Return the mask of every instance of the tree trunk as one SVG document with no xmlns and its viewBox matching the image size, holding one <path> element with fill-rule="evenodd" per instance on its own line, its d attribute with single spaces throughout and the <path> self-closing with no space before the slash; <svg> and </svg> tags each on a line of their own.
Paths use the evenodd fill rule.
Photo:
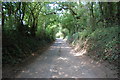
<svg viewBox="0 0 120 80">
<path fill-rule="evenodd" d="M 33 18 L 33 21 L 31 29 L 31 36 L 34 37 L 35 37 L 36 27 L 36 18 Z"/>
<path fill-rule="evenodd" d="M 99 6 L 100 12 L 101 21 L 103 22 L 104 20 L 104 15 L 103 10 L 102 6 L 103 8 L 102 2 L 99 2 Z"/>
<path fill-rule="evenodd" d="M 117 20 L 119 26 L 120 24 L 120 2 L 117 2 Z"/>
<path fill-rule="evenodd" d="M 4 17 L 5 19 L 3 8 L 2 9 L 2 27 L 5 27 L 4 26 Z M 5 28 L 3 28 L 3 29 L 4 29 Z"/>
<path fill-rule="evenodd" d="M 93 6 L 93 2 L 91 2 L 91 6 L 90 10 L 91 12 L 91 16 L 94 18 Z"/>
</svg>

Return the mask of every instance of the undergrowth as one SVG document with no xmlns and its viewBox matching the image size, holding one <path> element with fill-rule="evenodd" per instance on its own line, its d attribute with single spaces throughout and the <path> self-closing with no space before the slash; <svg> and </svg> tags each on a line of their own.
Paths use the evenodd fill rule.
<svg viewBox="0 0 120 80">
<path fill-rule="evenodd" d="M 48 45 L 49 43 L 53 41 L 53 39 L 45 38 L 46 39 L 42 38 L 44 39 L 37 38 L 33 37 L 35 38 L 29 36 L 25 36 L 21 35 L 17 32 L 12 31 L 8 32 L 9 31 L 3 31 L 3 38 L 2 42 L 3 40 L 3 45 L 2 50 L 3 48 L 2 53 L 3 53 L 2 56 L 2 62 L 3 66 L 7 64 L 8 64 L 12 65 L 17 64 L 21 62 L 26 58 L 30 56 L 32 53 L 36 51 L 44 46 Z"/>
<path fill-rule="evenodd" d="M 91 28 L 83 30 L 83 31 L 73 35 L 71 38 L 69 38 L 70 41 L 72 37 L 74 39 L 71 42 L 71 43 L 74 47 L 75 45 L 79 44 L 80 47 L 87 46 L 83 44 L 84 41 L 88 40 L 87 43 L 88 44 L 87 49 L 88 54 L 86 55 L 93 56 L 94 56 L 95 59 L 100 60 L 108 60 L 106 61 L 111 62 L 115 64 L 116 64 L 118 63 L 118 59 L 120 50 L 119 47 L 120 49 L 119 44 L 120 46 L 119 35 L 120 31 L 119 30 L 119 26 L 112 26 L 114 27 L 110 27 L 102 28 L 104 27 L 98 28 L 93 31 L 92 30 Z"/>
</svg>

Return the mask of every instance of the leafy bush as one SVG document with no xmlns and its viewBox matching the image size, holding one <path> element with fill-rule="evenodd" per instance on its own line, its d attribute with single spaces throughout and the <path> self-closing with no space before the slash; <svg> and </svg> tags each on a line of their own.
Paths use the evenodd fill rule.
<svg viewBox="0 0 120 80">
<path fill-rule="evenodd" d="M 93 51 L 93 50 L 97 51 L 97 54 L 95 55 L 99 55 L 99 59 L 100 58 L 107 60 L 111 62 L 112 61 L 117 61 L 118 59 L 118 55 L 119 51 L 118 47 L 119 41 L 118 42 L 119 27 L 109 27 L 105 28 L 98 28 L 93 32 L 89 35 L 90 41 L 89 40 L 90 46 L 89 47 L 89 51 Z"/>
<path fill-rule="evenodd" d="M 38 51 L 36 50 L 40 47 L 42 47 L 48 44 L 50 41 L 45 40 L 44 38 L 41 40 L 38 39 L 40 38 L 36 38 L 24 36 L 20 35 L 19 33 L 14 31 L 15 32 L 9 31 L 8 30 L 9 34 L 5 34 L 7 33 L 4 31 L 3 32 L 3 49 L 2 53 L 3 53 L 2 57 L 3 65 L 8 64 L 13 65 L 11 64 L 16 64 L 21 62 L 26 58 L 32 54 L 33 52 Z"/>
<path fill-rule="evenodd" d="M 96 56 L 96 58 L 100 60 L 101 59 L 108 60 L 109 62 L 113 62 L 118 60 L 119 51 L 119 47 L 118 46 L 120 43 L 118 39 L 119 39 L 118 35 L 120 31 L 119 32 L 119 28 L 118 26 L 115 26 L 111 27 L 105 27 L 107 28 L 102 27 L 96 28 L 93 32 L 91 28 L 88 28 L 82 31 L 83 32 L 78 32 L 74 34 L 70 37 L 69 36 L 69 40 L 71 40 L 70 44 L 71 43 L 73 45 L 79 44 L 80 48 L 82 46 L 86 46 L 83 43 L 84 40 L 85 42 L 88 38 L 88 40 L 87 44 L 89 45 L 87 49 L 88 53 L 88 55 L 91 54 L 90 56 L 94 56 L 92 55 Z"/>
</svg>

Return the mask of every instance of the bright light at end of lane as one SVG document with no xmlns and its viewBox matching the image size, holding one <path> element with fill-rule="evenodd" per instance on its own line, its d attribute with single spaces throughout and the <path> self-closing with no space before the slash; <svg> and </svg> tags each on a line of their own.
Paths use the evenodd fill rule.
<svg viewBox="0 0 120 80">
<path fill-rule="evenodd" d="M 52 9 L 58 6 L 58 4 L 49 4 L 49 5 L 51 8 Z"/>
</svg>

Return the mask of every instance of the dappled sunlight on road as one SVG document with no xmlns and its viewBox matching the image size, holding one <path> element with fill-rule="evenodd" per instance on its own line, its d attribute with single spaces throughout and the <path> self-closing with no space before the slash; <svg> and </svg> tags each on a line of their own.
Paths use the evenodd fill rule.
<svg viewBox="0 0 120 80">
<path fill-rule="evenodd" d="M 88 52 L 84 49 L 83 49 L 77 53 L 66 44 L 66 42 L 61 39 L 57 39 L 55 43 L 45 52 L 37 59 L 36 58 L 36 62 L 32 63 L 29 65 L 24 69 L 22 69 L 20 74 L 16 76 L 18 77 L 16 78 L 99 78 L 114 77 L 110 75 L 113 73 L 108 69 L 104 67 L 98 62 L 94 61 L 94 60 L 87 57 L 83 54 L 85 54 Z M 35 55 L 33 54 L 32 54 L 33 56 Z"/>
<path fill-rule="evenodd" d="M 51 46 L 51 49 L 49 50 L 54 50 L 56 48 L 61 48 L 66 49 L 71 47 L 67 47 L 55 46 Z"/>
<path fill-rule="evenodd" d="M 59 39 L 58 37 L 56 41 L 50 48 L 50 50 L 54 50 L 58 49 L 56 50 L 62 49 L 60 50 L 65 49 L 66 49 L 66 50 L 71 48 L 68 46 L 67 47 L 65 41 L 62 40 L 64 39 Z"/>
<path fill-rule="evenodd" d="M 68 60 L 68 58 L 59 57 L 58 60 Z"/>
</svg>

